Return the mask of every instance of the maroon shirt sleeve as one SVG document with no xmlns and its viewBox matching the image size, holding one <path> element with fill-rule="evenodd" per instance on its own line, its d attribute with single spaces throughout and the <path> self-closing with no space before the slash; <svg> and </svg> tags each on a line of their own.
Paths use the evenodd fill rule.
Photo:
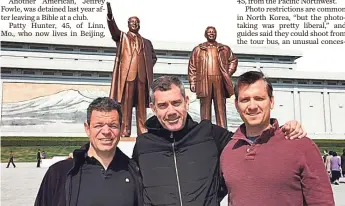
<svg viewBox="0 0 345 206">
<path fill-rule="evenodd" d="M 303 153 L 301 157 L 302 158 L 301 169 L 301 179 L 302 189 L 306 205 L 311 206 L 333 206 L 335 205 L 332 188 L 331 187 L 329 178 L 324 166 L 323 161 L 318 148 L 314 142 L 308 138 L 303 138 L 301 144 Z"/>
</svg>

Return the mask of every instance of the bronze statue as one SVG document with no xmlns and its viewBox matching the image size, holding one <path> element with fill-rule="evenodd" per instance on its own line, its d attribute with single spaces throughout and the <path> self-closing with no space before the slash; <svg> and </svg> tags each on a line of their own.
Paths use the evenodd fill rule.
<svg viewBox="0 0 345 206">
<path fill-rule="evenodd" d="M 114 19 L 110 3 L 107 2 L 107 18 L 108 25 L 112 38 L 116 43 L 117 49 L 116 57 L 111 84 L 110 97 L 121 103 L 123 116 L 122 123 L 122 136 L 127 137 L 131 135 L 132 108 L 136 106 L 136 113 L 137 135 L 141 134 L 147 131 L 147 130 L 144 124 L 146 120 L 147 116 L 146 110 L 149 106 L 149 89 L 153 79 L 153 67 L 157 60 L 155 52 L 151 42 L 147 39 L 143 38 L 138 32 L 140 28 L 140 21 L 138 17 L 130 17 L 128 20 L 128 26 L 129 30 L 127 33 L 120 31 Z"/>
<path fill-rule="evenodd" d="M 216 39 L 217 33 L 215 27 L 206 27 L 205 35 L 207 42 L 200 44 L 194 48 L 189 61 L 188 74 L 191 91 L 196 93 L 197 98 L 200 99 L 200 115 L 202 120 L 205 119 L 211 120 L 211 104 L 213 100 L 215 110 L 216 124 L 224 128 L 227 128 L 226 106 L 226 98 L 230 98 L 234 94 L 233 85 L 230 77 L 235 73 L 238 64 L 238 60 L 229 47 L 217 42 Z"/>
</svg>

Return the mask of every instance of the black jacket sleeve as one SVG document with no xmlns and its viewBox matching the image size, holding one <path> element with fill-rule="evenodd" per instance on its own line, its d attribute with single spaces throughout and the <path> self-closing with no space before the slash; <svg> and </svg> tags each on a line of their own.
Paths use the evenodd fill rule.
<svg viewBox="0 0 345 206">
<path fill-rule="evenodd" d="M 218 149 L 218 156 L 220 157 L 221 154 L 223 150 L 230 140 L 232 139 L 233 133 L 217 125 L 212 124 L 212 134 L 213 136 Z M 219 201 L 221 202 L 223 199 L 228 193 L 227 187 L 226 186 L 225 181 L 222 175 L 220 174 L 219 173 L 220 182 L 219 180 L 218 197 Z"/>
<path fill-rule="evenodd" d="M 144 199 L 143 198 L 143 186 L 142 179 L 139 167 L 138 166 L 134 160 L 132 159 L 129 164 L 130 164 L 130 168 L 132 175 L 135 180 L 136 188 L 136 193 L 135 206 L 143 206 Z"/>
<path fill-rule="evenodd" d="M 137 140 L 136 142 L 133 149 L 132 156 L 132 160 L 134 160 L 134 161 L 137 165 L 138 166 L 139 166 L 138 157 L 138 153 Z"/>
<path fill-rule="evenodd" d="M 226 184 L 223 176 L 221 174 L 220 179 L 218 193 L 218 197 L 220 203 L 227 194 L 228 196 L 228 192 Z"/>
<path fill-rule="evenodd" d="M 225 147 L 232 138 L 232 137 L 234 133 L 231 132 L 226 129 L 223 128 L 217 125 L 212 124 L 212 134 L 217 145 L 219 153 L 219 157 Z"/>
<path fill-rule="evenodd" d="M 139 165 L 139 158 L 138 149 L 137 142 L 138 144 L 138 140 L 137 138 L 135 145 L 133 149 L 132 157 L 132 161 L 133 161 L 132 165 L 135 165 L 135 171 L 137 182 L 137 194 L 138 200 L 137 205 L 140 206 L 146 206 L 146 204 L 144 204 L 143 189 L 143 182 L 141 172 Z"/>
<path fill-rule="evenodd" d="M 57 179 L 53 177 L 53 172 L 51 168 L 51 166 L 47 171 L 42 181 L 37 195 L 36 198 L 34 206 L 47 206 L 52 205 L 52 202 L 55 191 L 55 187 L 54 187 L 57 183 Z"/>
<path fill-rule="evenodd" d="M 45 175 L 42 181 L 37 195 L 36 198 L 34 206 L 48 206 L 60 204 L 58 205 L 64 205 L 66 200 L 65 195 L 65 185 L 68 171 L 72 168 L 74 160 L 73 162 L 73 160 L 71 159 L 60 161 L 50 166 Z"/>
</svg>

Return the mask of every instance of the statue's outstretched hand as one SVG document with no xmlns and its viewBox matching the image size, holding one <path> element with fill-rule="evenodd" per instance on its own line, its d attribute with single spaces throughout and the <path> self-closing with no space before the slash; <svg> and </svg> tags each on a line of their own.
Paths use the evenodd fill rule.
<svg viewBox="0 0 345 206">
<path fill-rule="evenodd" d="M 113 17 L 112 9 L 110 4 L 111 3 L 107 2 L 107 15 L 109 19 L 112 19 Z"/>
<path fill-rule="evenodd" d="M 116 42 L 119 42 L 120 40 L 121 32 L 118 27 L 115 21 L 112 10 L 110 2 L 107 2 L 107 22 L 109 30 L 111 34 L 112 39 Z"/>
</svg>

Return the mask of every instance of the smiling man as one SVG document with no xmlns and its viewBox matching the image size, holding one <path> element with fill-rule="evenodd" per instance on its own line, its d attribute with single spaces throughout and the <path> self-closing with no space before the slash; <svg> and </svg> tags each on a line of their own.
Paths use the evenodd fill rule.
<svg viewBox="0 0 345 206">
<path fill-rule="evenodd" d="M 184 86 L 179 78 L 172 76 L 162 76 L 153 81 L 150 92 L 150 97 L 151 101 L 150 106 L 155 115 L 146 121 L 146 125 L 148 132 L 138 136 L 136 142 L 133 152 L 133 158 L 137 163 L 141 172 L 143 184 L 144 205 L 192 206 L 219 206 L 221 201 L 226 194 L 222 186 L 223 183 L 219 168 L 219 157 L 226 144 L 231 140 L 233 133 L 224 128 L 213 124 L 208 120 L 204 120 L 199 123 L 194 121 L 188 113 L 189 103 L 189 99 L 186 95 Z M 292 121 L 285 124 L 282 128 L 293 138 L 306 136 L 297 121 Z M 288 142 L 298 140 L 285 140 Z M 240 176 L 240 173 L 235 174 Z"/>
<path fill-rule="evenodd" d="M 264 77 L 263 73 L 255 71 L 249 71 L 239 76 L 235 88 L 235 105 L 239 114 L 244 122 L 233 135 L 233 140 L 230 141 L 224 149 L 221 155 L 220 162 L 221 169 L 228 189 L 229 205 L 234 206 L 250 205 L 281 206 L 288 206 L 292 205 L 297 206 L 313 205 L 322 206 L 334 206 L 334 202 L 333 195 L 329 180 L 318 148 L 312 140 L 308 138 L 292 141 L 286 141 L 277 120 L 271 118 L 271 111 L 274 105 L 273 87 L 267 78 Z"/>
<path fill-rule="evenodd" d="M 65 205 L 88 206 L 95 205 L 110 206 L 114 205 L 123 206 L 141 206 L 143 201 L 142 198 L 141 185 L 137 167 L 134 161 L 130 160 L 117 146 L 120 139 L 121 121 L 122 117 L 120 104 L 109 98 L 105 97 L 95 99 L 89 106 L 87 110 L 87 120 L 84 124 L 85 131 L 91 142 L 80 149 L 73 151 L 73 159 L 69 159 L 56 163 L 49 168 L 42 182 L 35 201 L 35 206 L 52 206 Z"/>
</svg>

